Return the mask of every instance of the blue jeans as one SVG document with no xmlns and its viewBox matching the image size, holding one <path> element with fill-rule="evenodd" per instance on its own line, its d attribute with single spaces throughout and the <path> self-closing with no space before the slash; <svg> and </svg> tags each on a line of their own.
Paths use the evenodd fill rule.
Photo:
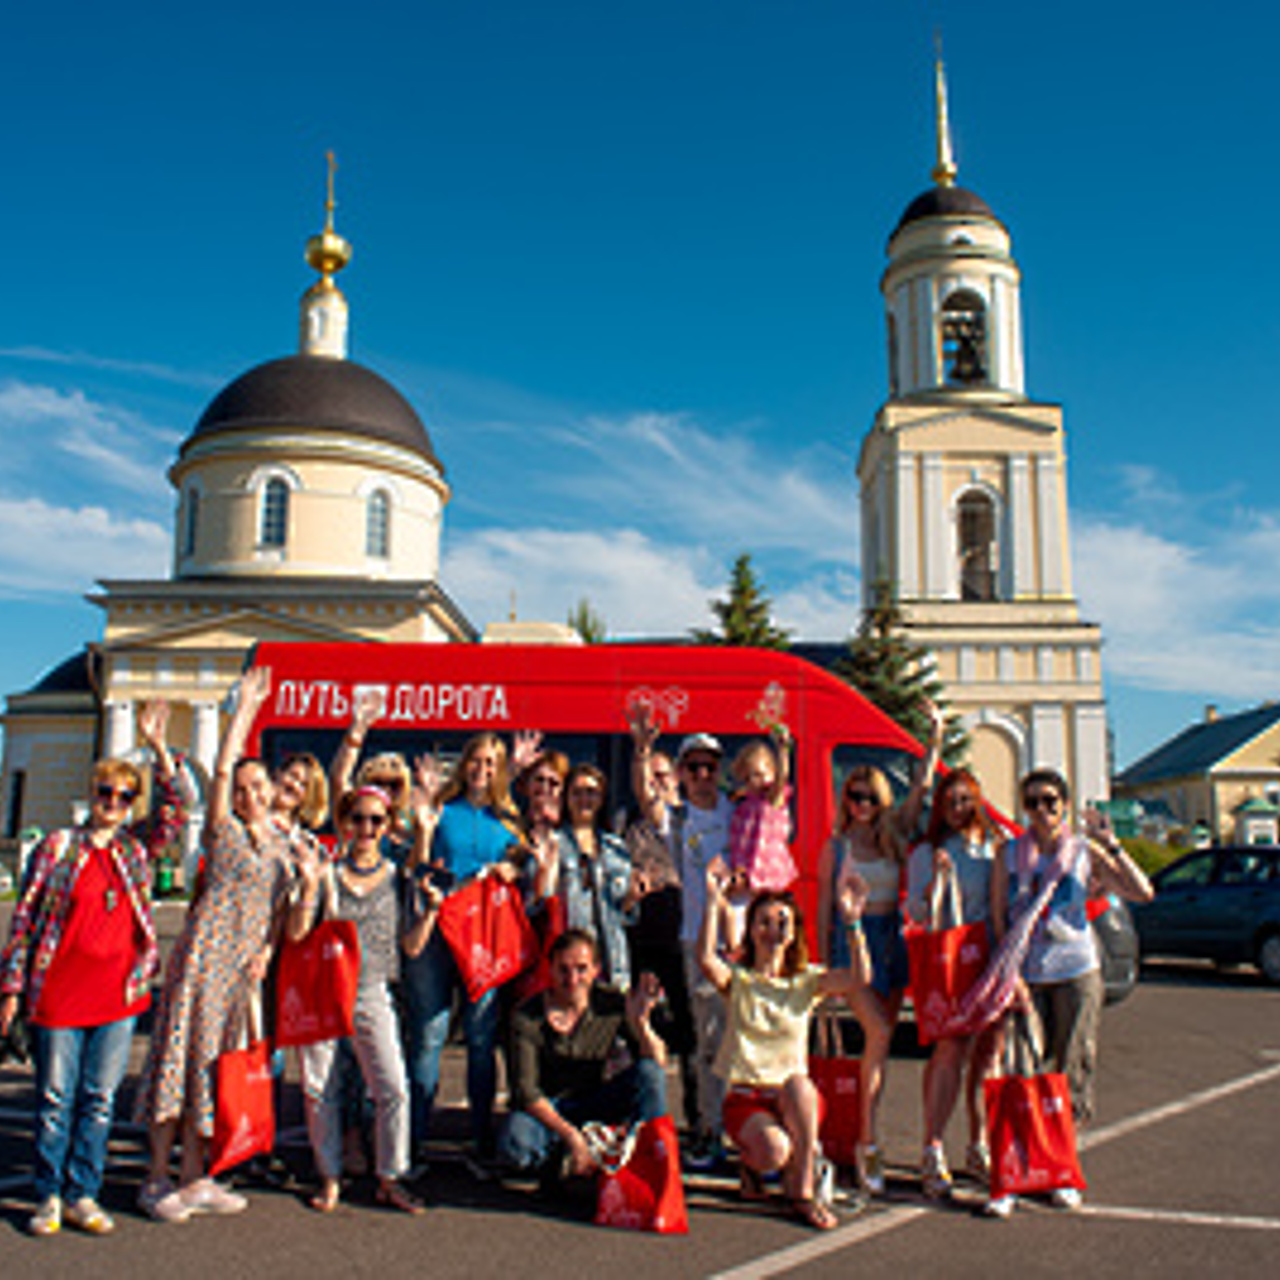
<svg viewBox="0 0 1280 1280">
<path fill-rule="evenodd" d="M 132 1017 L 99 1026 L 82 1028 L 51 1028 L 33 1025 L 36 1083 L 34 1186 L 37 1202 L 56 1194 L 71 1204 L 83 1197 L 97 1198 L 101 1188 L 116 1092 L 127 1068 L 134 1022 Z"/>
<path fill-rule="evenodd" d="M 406 1053 L 411 1089 L 413 1142 L 424 1142 L 429 1130 L 431 1113 L 439 1083 L 440 1059 L 448 1034 L 454 992 L 462 983 L 447 943 L 437 930 L 419 956 L 403 962 L 402 981 L 407 999 Z M 467 1048 L 467 1086 L 472 1136 L 478 1148 L 486 1153 L 493 1149 L 493 1110 L 497 1079 L 496 1052 L 499 1018 L 498 990 L 493 988 L 474 1002 L 463 996 L 462 1028 Z"/>
<path fill-rule="evenodd" d="M 565 1119 L 579 1127 L 591 1119 L 613 1124 L 639 1123 L 667 1113 L 665 1069 L 652 1059 L 641 1059 L 592 1092 L 551 1099 L 552 1106 Z M 514 1111 L 508 1118 L 500 1143 L 500 1157 L 509 1168 L 525 1173 L 545 1170 L 558 1157 L 561 1145 L 558 1136 L 527 1111 Z"/>
</svg>

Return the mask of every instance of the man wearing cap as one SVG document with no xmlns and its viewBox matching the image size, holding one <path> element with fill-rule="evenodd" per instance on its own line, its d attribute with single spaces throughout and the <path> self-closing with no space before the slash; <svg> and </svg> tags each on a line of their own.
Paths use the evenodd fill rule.
<svg viewBox="0 0 1280 1280">
<path fill-rule="evenodd" d="M 693 1052 L 681 1057 L 686 1116 L 696 1135 L 687 1160 L 691 1167 L 708 1167 L 718 1155 L 724 1085 L 712 1068 L 725 1027 L 726 1012 L 723 1000 L 702 973 L 697 957 L 697 944 L 704 908 L 707 865 L 718 856 L 727 859 L 732 805 L 718 787 L 723 747 L 711 734 L 693 733 L 682 740 L 675 760 L 681 798 L 673 803 L 666 799 L 651 773 L 658 728 L 648 708 L 639 706 L 629 720 L 633 741 L 633 782 L 638 803 L 645 818 L 666 838 L 681 886 L 682 898 L 680 936 L 693 1030 Z"/>
</svg>

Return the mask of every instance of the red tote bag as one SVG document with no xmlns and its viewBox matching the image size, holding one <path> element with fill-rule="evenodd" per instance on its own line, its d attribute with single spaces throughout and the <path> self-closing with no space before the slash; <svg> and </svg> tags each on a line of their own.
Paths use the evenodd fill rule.
<svg viewBox="0 0 1280 1280">
<path fill-rule="evenodd" d="M 277 981 L 276 1043 L 280 1047 L 311 1044 L 352 1035 L 360 961 L 358 937 L 354 921 L 320 921 L 301 942 L 284 942 L 280 952 Z"/>
<path fill-rule="evenodd" d="M 1008 1195 L 1044 1193 L 1061 1188 L 1087 1189 L 1079 1162 L 1069 1083 L 1064 1074 L 1041 1072 L 1029 1075 L 1010 1074 L 985 1080 L 984 1087 L 991 1161 L 991 1198 Z M 1019 1019 L 1013 1019 L 1009 1034 L 1011 1040 L 1020 1033 Z"/>
<path fill-rule="evenodd" d="M 629 1155 L 618 1168 L 604 1168 L 600 1175 L 597 1196 L 596 1225 L 666 1234 L 686 1234 L 688 1229 L 687 1210 L 681 1177 L 678 1138 L 670 1115 L 643 1122 L 636 1131 Z"/>
<path fill-rule="evenodd" d="M 210 1175 L 214 1176 L 256 1155 L 270 1153 L 274 1146 L 275 1126 L 270 1044 L 264 1038 L 244 1049 L 224 1053 L 217 1059 L 214 1127 L 211 1145 Z"/>
<path fill-rule="evenodd" d="M 909 929 L 905 933 L 910 965 L 911 989 L 919 1044 L 928 1045 L 942 1036 L 947 1025 L 955 1019 L 962 999 L 985 970 L 990 954 L 990 941 L 985 923 L 960 924 L 950 928 L 940 928 L 940 893 L 935 893 L 931 905 L 930 927 Z M 952 920 L 961 920 L 959 894 L 953 869 L 948 876 Z"/>
<path fill-rule="evenodd" d="M 534 963 L 538 955 L 538 941 L 525 913 L 518 888 L 505 884 L 496 874 L 478 878 L 449 896 L 440 908 L 438 926 L 450 949 L 470 1000 L 474 1002 L 490 990 L 506 983 Z"/>
<path fill-rule="evenodd" d="M 857 1162 L 856 1150 L 860 1135 L 860 1064 L 858 1059 L 843 1054 L 838 1023 L 834 1014 L 820 1013 L 815 1020 L 816 1052 L 809 1057 L 808 1070 L 822 1103 L 819 1138 L 823 1154 L 834 1164 L 853 1168 Z"/>
<path fill-rule="evenodd" d="M 531 966 L 519 975 L 514 986 L 515 1001 L 519 1004 L 546 990 L 551 984 L 550 949 L 555 940 L 566 929 L 566 917 L 563 901 L 556 895 L 551 895 L 544 903 L 543 910 L 535 914 L 530 922 L 537 941 L 535 958 Z"/>
</svg>

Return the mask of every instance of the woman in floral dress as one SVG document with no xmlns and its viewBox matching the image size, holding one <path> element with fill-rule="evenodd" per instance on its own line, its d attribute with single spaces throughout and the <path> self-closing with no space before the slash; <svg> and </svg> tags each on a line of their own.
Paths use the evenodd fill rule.
<svg viewBox="0 0 1280 1280">
<path fill-rule="evenodd" d="M 205 1150 L 213 1128 L 213 1067 L 222 1052 L 236 1047 L 245 1030 L 268 963 L 290 877 L 291 862 L 287 837 L 272 817 L 273 784 L 263 762 L 239 757 L 249 729 L 270 688 L 270 671 L 254 668 L 243 677 L 240 698 L 217 756 L 204 836 L 204 882 L 170 958 L 140 1089 L 138 1109 L 150 1128 L 151 1167 L 138 1199 L 142 1208 L 159 1221 L 182 1221 L 197 1213 L 227 1214 L 242 1211 L 247 1202 L 205 1175 Z M 170 1158 L 180 1125 L 183 1135 L 181 1173 L 176 1188 L 169 1178 Z"/>
</svg>

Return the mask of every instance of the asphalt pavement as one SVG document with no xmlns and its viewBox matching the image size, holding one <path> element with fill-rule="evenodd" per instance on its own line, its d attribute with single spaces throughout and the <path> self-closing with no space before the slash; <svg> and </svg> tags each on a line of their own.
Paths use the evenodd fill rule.
<svg viewBox="0 0 1280 1280">
<path fill-rule="evenodd" d="M 104 1201 L 119 1221 L 115 1236 L 94 1240 L 67 1230 L 51 1240 L 32 1240 L 22 1230 L 28 1213 L 30 1073 L 8 1065 L 0 1070 L 0 1277 L 152 1277 L 320 1277 L 428 1273 L 435 1279 L 547 1275 L 642 1277 L 807 1275 L 1058 1276 L 1272 1276 L 1280 1267 L 1280 992 L 1266 986 L 1251 972 L 1162 964 L 1149 966 L 1133 996 L 1104 1013 L 1096 1120 L 1081 1139 L 1088 1190 L 1084 1210 L 1073 1214 L 1028 1204 L 1005 1223 L 980 1218 L 978 1189 L 961 1183 L 955 1203 L 941 1208 L 923 1199 L 917 1175 L 921 1055 L 903 1035 L 891 1061 L 881 1128 L 891 1175 L 887 1194 L 824 1235 L 739 1201 L 731 1175 L 690 1178 L 690 1232 L 684 1237 L 659 1237 L 593 1227 L 583 1216 L 587 1203 L 543 1200 L 531 1189 L 477 1181 L 459 1159 L 465 1124 L 462 1053 L 446 1051 L 441 1124 L 425 1186 L 433 1207 L 420 1219 L 374 1209 L 366 1185 L 351 1187 L 348 1205 L 326 1219 L 304 1207 L 307 1155 L 295 1088 L 288 1089 L 281 1151 L 302 1179 L 294 1189 L 249 1185 L 250 1209 L 239 1217 L 166 1226 L 149 1222 L 132 1207 L 144 1161 L 141 1132 L 123 1122 L 116 1127 Z M 964 1135 L 955 1123 L 948 1141 L 955 1161 L 963 1154 Z"/>
</svg>

